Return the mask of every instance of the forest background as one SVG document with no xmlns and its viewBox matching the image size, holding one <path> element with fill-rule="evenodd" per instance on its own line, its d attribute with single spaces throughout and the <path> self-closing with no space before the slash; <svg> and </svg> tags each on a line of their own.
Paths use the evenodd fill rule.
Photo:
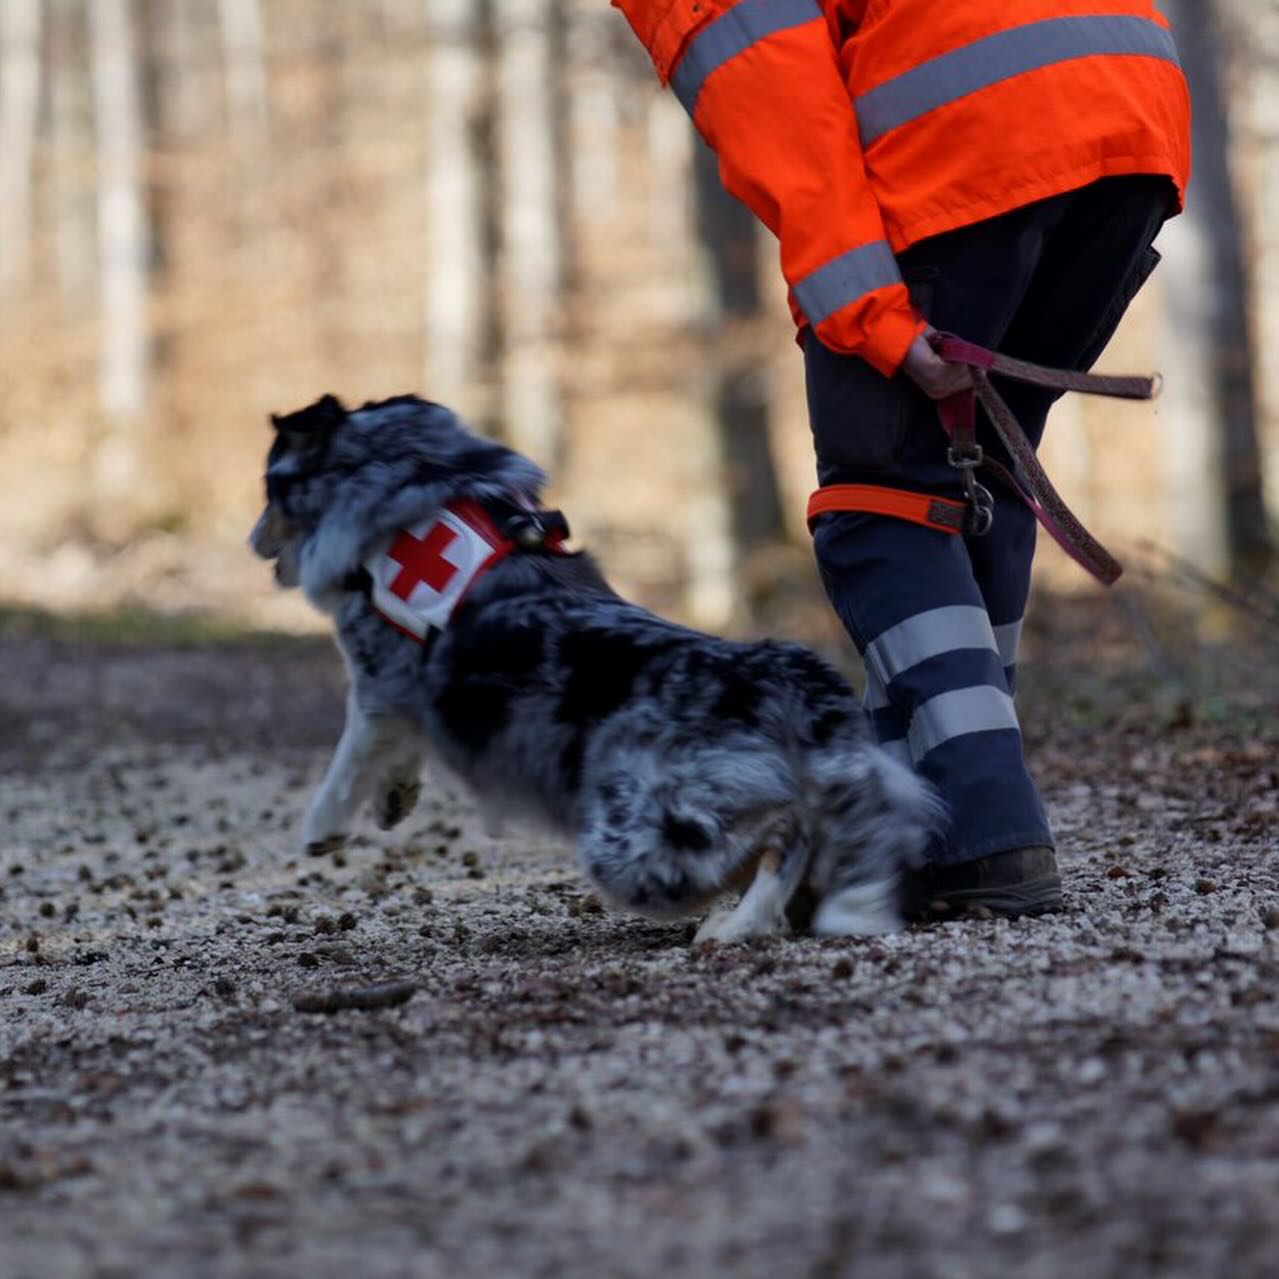
<svg viewBox="0 0 1279 1279">
<path fill-rule="evenodd" d="M 280 596 L 243 546 L 258 507 L 267 418 L 332 391 L 351 403 L 411 391 L 445 402 L 546 465 L 581 540 L 595 550 L 624 592 L 709 627 L 786 626 L 815 596 L 802 510 L 813 479 L 801 373 L 771 239 L 720 189 L 711 158 L 615 10 L 575 0 L 6 0 L 0 18 L 0 472 L 10 480 L 0 508 L 0 600 L 60 610 L 139 607 L 224 614 L 246 622 L 291 628 L 311 624 L 301 600 Z M 1279 483 L 1279 4 L 1255 0 L 1168 3 L 1196 97 L 1196 176 L 1188 213 L 1164 230 L 1165 262 L 1110 350 L 1104 367 L 1166 372 L 1166 394 L 1155 408 L 1067 400 L 1056 410 L 1045 452 L 1050 471 L 1081 516 L 1135 568 L 1130 583 L 1226 584 L 1263 609 L 1273 606 L 1272 537 Z M 1066 590 L 1088 584 L 1050 548 L 1040 571 Z"/>
</svg>

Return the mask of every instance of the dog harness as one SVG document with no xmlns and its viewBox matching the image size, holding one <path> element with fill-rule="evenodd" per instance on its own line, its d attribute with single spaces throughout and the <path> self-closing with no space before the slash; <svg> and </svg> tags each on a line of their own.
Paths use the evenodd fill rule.
<svg viewBox="0 0 1279 1279">
<path fill-rule="evenodd" d="M 445 628 L 478 581 L 498 563 L 516 551 L 567 554 L 562 545 L 570 529 L 559 511 L 541 511 L 521 501 L 484 503 L 468 499 L 451 502 L 431 516 L 396 533 L 385 546 L 365 559 L 359 585 L 366 590 L 373 608 L 400 631 L 424 645 Z"/>
<path fill-rule="evenodd" d="M 963 475 L 966 497 L 963 502 L 910 491 L 867 485 L 845 484 L 824 487 L 811 494 L 807 515 L 810 533 L 820 515 L 838 511 L 874 513 L 904 519 L 951 535 L 984 536 L 993 525 L 994 504 L 990 491 L 975 478 L 981 467 L 1028 505 L 1039 522 L 1069 556 L 1104 585 L 1112 585 L 1122 573 L 1122 566 L 1086 529 L 1056 491 L 1010 408 L 989 380 L 990 373 L 1044 388 L 1147 401 L 1157 396 L 1161 383 L 1159 377 L 1114 376 L 1045 368 L 1003 356 L 949 334 L 935 334 L 931 343 L 944 361 L 968 366 L 975 386 L 937 403 L 941 424 L 950 440 L 947 461 Z M 1012 470 L 986 455 L 976 439 L 976 407 L 980 401 L 1013 462 Z"/>
</svg>

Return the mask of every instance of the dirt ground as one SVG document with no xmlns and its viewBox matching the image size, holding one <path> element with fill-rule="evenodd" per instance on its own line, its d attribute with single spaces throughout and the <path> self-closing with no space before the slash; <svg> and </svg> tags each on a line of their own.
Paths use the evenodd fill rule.
<svg viewBox="0 0 1279 1279">
<path fill-rule="evenodd" d="M 254 638 L 219 643 L 11 619 L 0 631 L 0 1269 L 4 1279 L 74 1276 L 694 1276 L 1049 1277 L 1274 1275 L 1279 1234 L 1279 687 L 1271 645 L 1228 656 L 1106 605 L 1043 600 L 1024 675 L 1023 718 L 1059 835 L 1069 909 L 1046 922 L 971 919 L 862 942 L 787 941 L 693 952 L 686 926 L 661 927 L 603 912 L 577 881 L 568 849 L 537 831 L 488 835 L 470 800 L 443 779 L 400 833 L 364 837 L 337 859 L 298 858 L 297 820 L 340 726 L 341 670 L 328 643 Z M 296 1010 L 296 996 L 405 977 L 420 985 L 407 1004 L 323 1015 Z"/>
</svg>

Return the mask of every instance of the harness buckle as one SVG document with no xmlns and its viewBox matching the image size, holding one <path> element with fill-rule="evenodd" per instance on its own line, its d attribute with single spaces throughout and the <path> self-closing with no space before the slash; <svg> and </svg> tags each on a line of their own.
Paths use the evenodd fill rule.
<svg viewBox="0 0 1279 1279">
<path fill-rule="evenodd" d="M 523 550 L 531 551 L 545 548 L 549 545 L 555 545 L 570 535 L 568 523 L 560 511 L 520 511 L 509 517 L 501 526 L 501 532 Z"/>
</svg>

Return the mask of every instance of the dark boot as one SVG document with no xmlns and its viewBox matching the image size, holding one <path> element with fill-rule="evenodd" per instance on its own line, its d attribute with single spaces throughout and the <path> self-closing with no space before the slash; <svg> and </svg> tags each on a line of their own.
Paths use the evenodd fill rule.
<svg viewBox="0 0 1279 1279">
<path fill-rule="evenodd" d="M 957 865 L 929 865 L 907 875 L 903 888 L 903 914 L 914 920 L 943 918 L 973 910 L 1009 917 L 1044 914 L 1062 909 L 1062 884 L 1053 849 L 1045 845 L 1007 851 Z"/>
</svg>

